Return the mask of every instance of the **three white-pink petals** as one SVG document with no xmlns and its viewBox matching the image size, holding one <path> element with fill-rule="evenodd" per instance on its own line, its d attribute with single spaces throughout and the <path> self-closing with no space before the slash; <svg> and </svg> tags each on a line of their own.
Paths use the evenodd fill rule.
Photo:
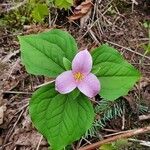
<svg viewBox="0 0 150 150">
<path fill-rule="evenodd" d="M 72 91 L 76 88 L 78 88 L 82 93 L 91 98 L 95 96 L 99 93 L 100 89 L 100 82 L 97 77 L 93 74 L 91 73 L 92 65 L 92 58 L 90 54 L 87 50 L 84 50 L 77 53 L 72 62 L 72 70 L 69 70 L 62 73 L 56 78 L 55 85 L 56 89 L 59 93 L 64 94 L 68 93 Z"/>
</svg>

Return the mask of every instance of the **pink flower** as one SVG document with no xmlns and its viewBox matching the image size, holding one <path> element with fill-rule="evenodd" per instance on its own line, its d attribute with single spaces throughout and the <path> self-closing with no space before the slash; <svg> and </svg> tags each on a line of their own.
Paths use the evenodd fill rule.
<svg viewBox="0 0 150 150">
<path fill-rule="evenodd" d="M 77 87 L 82 93 L 91 98 L 95 96 L 99 93 L 100 89 L 100 83 L 98 79 L 94 74 L 90 73 L 90 72 L 92 68 L 92 58 L 90 54 L 87 50 L 85 50 L 78 53 L 77 53 L 72 62 L 72 70 L 66 71 L 60 74 L 56 79 L 55 83 L 56 89 L 59 93 L 64 94 L 68 93 L 72 91 Z"/>
</svg>

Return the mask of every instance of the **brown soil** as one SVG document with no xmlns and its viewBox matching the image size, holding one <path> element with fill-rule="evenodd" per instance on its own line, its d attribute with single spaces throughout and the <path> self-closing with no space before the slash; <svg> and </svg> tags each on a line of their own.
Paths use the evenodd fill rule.
<svg viewBox="0 0 150 150">
<path fill-rule="evenodd" d="M 77 40 L 79 49 L 83 49 L 86 48 L 91 49 L 102 43 L 108 43 L 118 49 L 128 61 L 141 71 L 143 77 L 138 85 L 132 90 L 126 98 L 124 96 L 125 102 L 129 109 L 126 110 L 125 121 L 125 126 L 124 131 L 133 128 L 143 127 L 149 124 L 150 120 L 142 121 L 138 121 L 138 110 L 136 107 L 139 102 L 150 107 L 150 55 L 146 57 L 139 56 L 144 54 L 144 50 L 141 45 L 148 42 L 148 31 L 144 28 L 143 24 L 146 20 L 150 20 L 150 5 L 149 1 L 144 1 L 137 0 L 138 5 L 135 5 L 132 11 L 132 4 L 130 0 L 124 1 L 125 0 L 117 1 L 119 0 L 109 1 L 105 0 L 94 6 L 91 13 L 88 17 L 87 22 L 84 22 L 84 26 L 81 28 L 81 22 L 83 25 L 83 20 L 79 20 L 74 23 L 68 22 L 67 17 L 72 13 L 62 10 L 57 10 L 59 14 L 55 24 L 55 27 L 63 28 L 71 33 L 75 38 Z M 0 149 L 7 150 L 33 150 L 37 148 L 40 143 L 40 146 L 39 150 L 48 150 L 48 144 L 34 128 L 32 125 L 28 112 L 28 105 L 29 99 L 36 86 L 41 84 L 48 80 L 47 78 L 31 75 L 26 72 L 24 66 L 21 66 L 19 46 L 17 35 L 22 34 L 27 34 L 40 32 L 49 29 L 48 25 L 30 25 L 25 29 L 20 31 L 16 29 L 16 33 L 12 31 L 11 27 L 0 29 L 0 102 L 0 106 L 2 106 L 4 111 L 4 116 L 3 123 L 0 124 L 0 145 L 2 145 Z M 122 125 L 122 118 L 116 118 L 107 123 L 106 128 L 121 131 Z M 150 140 L 150 136 L 148 133 L 136 138 L 143 140 Z M 102 135 L 106 135 L 109 133 L 102 131 Z M 141 147 L 140 149 L 150 149 L 147 147 Z M 139 149 L 135 144 L 134 149 Z M 88 139 L 93 141 L 96 139 Z M 131 48 L 134 51 L 130 51 Z M 74 147 L 76 147 L 75 143 Z"/>
</svg>

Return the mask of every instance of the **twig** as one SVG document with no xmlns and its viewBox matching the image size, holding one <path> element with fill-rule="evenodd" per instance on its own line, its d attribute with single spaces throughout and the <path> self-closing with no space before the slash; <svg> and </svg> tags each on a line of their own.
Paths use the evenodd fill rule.
<svg viewBox="0 0 150 150">
<path fill-rule="evenodd" d="M 42 134 L 41 136 L 37 146 L 36 150 L 39 150 L 40 145 L 43 138 Z"/>
<path fill-rule="evenodd" d="M 125 109 L 123 104 L 123 109 L 122 122 L 122 128 L 120 129 L 124 130 L 125 128 Z"/>
<path fill-rule="evenodd" d="M 94 34 L 91 28 L 89 31 L 93 39 L 93 41 L 94 39 L 96 43 L 99 44 L 100 43 Z"/>
<path fill-rule="evenodd" d="M 108 132 L 117 133 L 120 131 L 116 130 L 110 129 L 105 128 L 101 130 Z"/>
<path fill-rule="evenodd" d="M 4 145 L 8 140 L 8 138 L 11 138 L 9 137 L 13 134 L 12 133 L 20 119 L 24 112 L 24 110 L 22 110 L 19 115 L 11 130 L 10 131 L 6 136 L 4 141 Z M 3 147 L 2 146 L 2 148 L 3 148 Z"/>
<path fill-rule="evenodd" d="M 2 61 L 2 63 L 5 63 L 9 61 L 12 56 L 16 56 L 20 51 L 21 50 L 16 50 L 16 51 L 9 53 L 11 54 L 6 55 L 6 56 Z"/>
<path fill-rule="evenodd" d="M 150 119 L 150 114 L 146 115 L 143 115 L 139 116 L 139 121 L 141 121 Z"/>
<path fill-rule="evenodd" d="M 51 80 L 51 81 L 41 84 L 33 88 L 37 89 L 35 88 L 40 88 L 41 87 L 49 84 L 54 82 L 56 80 Z"/>
<path fill-rule="evenodd" d="M 129 132 L 130 131 L 121 131 L 119 132 L 118 132 L 110 134 L 105 135 L 102 137 L 106 138 L 118 135 Z"/>
<path fill-rule="evenodd" d="M 49 3 L 49 10 L 48 15 L 49 13 L 48 17 L 49 27 L 53 26 L 52 25 L 52 21 L 51 18 L 52 20 L 51 15 L 51 6 L 52 8 L 51 3 Z"/>
<path fill-rule="evenodd" d="M 150 147 L 150 142 L 148 141 L 139 140 L 130 138 L 129 140 L 128 138 L 129 141 L 134 142 L 139 142 L 139 144 L 145 146 Z"/>
<path fill-rule="evenodd" d="M 101 141 L 97 142 L 87 146 L 79 148 L 79 150 L 94 150 L 94 149 L 99 147 L 104 144 L 112 142 L 118 140 L 118 139 L 127 138 L 140 134 L 147 133 L 145 132 L 150 132 L 150 126 L 146 126 L 148 127 L 145 127 L 137 129 L 125 131 L 126 132 L 119 135 L 111 137 L 107 139 L 105 139 Z"/>
<path fill-rule="evenodd" d="M 5 93 L 12 94 L 20 94 L 31 95 L 32 93 L 33 92 L 29 92 L 19 91 L 2 91 L 2 93 L 7 94 Z"/>
<path fill-rule="evenodd" d="M 93 21 L 93 24 L 89 27 L 88 27 L 87 31 L 77 40 L 80 41 L 91 29 L 100 19 L 99 17 L 94 23 Z"/>
<path fill-rule="evenodd" d="M 83 137 L 81 138 L 84 140 L 89 144 L 91 144 L 91 142 L 90 141 Z"/>
<path fill-rule="evenodd" d="M 143 57 L 149 59 L 150 61 L 150 57 L 146 56 L 145 56 L 142 54 L 138 52 L 134 51 L 129 48 L 122 46 L 116 43 L 114 43 L 110 41 L 105 40 L 105 42 L 107 42 L 111 44 L 119 47 L 129 51 Z"/>
<path fill-rule="evenodd" d="M 0 150 L 2 150 L 2 148 L 4 148 L 9 145 L 13 143 L 14 142 L 10 142 L 2 146 L 0 146 Z"/>
<path fill-rule="evenodd" d="M 149 41 L 149 38 L 141 38 L 137 39 L 133 39 L 129 40 L 133 42 L 134 41 Z"/>
<path fill-rule="evenodd" d="M 150 63 L 143 63 L 143 66 L 150 66 Z M 132 63 L 130 64 L 136 65 L 140 65 L 140 63 Z"/>
<path fill-rule="evenodd" d="M 72 144 L 71 145 L 72 150 L 76 150 L 75 146 Z"/>
<path fill-rule="evenodd" d="M 138 5 L 137 1 L 136 0 L 132 0 L 132 13 L 134 10 L 134 5 Z"/>
<path fill-rule="evenodd" d="M 29 103 L 29 102 L 26 104 L 17 111 L 14 115 L 16 115 L 21 111 L 27 107 L 28 107 Z"/>
<path fill-rule="evenodd" d="M 76 148 L 76 150 L 78 150 L 81 144 L 83 139 L 81 137 L 80 141 L 78 141 Z"/>
</svg>

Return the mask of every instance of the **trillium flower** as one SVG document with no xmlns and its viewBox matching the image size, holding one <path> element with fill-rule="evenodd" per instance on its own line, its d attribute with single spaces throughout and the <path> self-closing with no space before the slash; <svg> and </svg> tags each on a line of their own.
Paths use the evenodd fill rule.
<svg viewBox="0 0 150 150">
<path fill-rule="evenodd" d="M 72 91 L 76 88 L 78 88 L 82 93 L 91 98 L 95 96 L 99 93 L 100 89 L 100 83 L 98 79 L 95 75 L 91 73 L 92 65 L 92 58 L 90 54 L 87 50 L 80 51 L 82 52 L 77 53 L 72 62 L 72 70 L 69 70 L 62 73 L 56 78 L 55 85 L 56 89 L 59 93 L 64 94 L 68 93 Z"/>
</svg>

